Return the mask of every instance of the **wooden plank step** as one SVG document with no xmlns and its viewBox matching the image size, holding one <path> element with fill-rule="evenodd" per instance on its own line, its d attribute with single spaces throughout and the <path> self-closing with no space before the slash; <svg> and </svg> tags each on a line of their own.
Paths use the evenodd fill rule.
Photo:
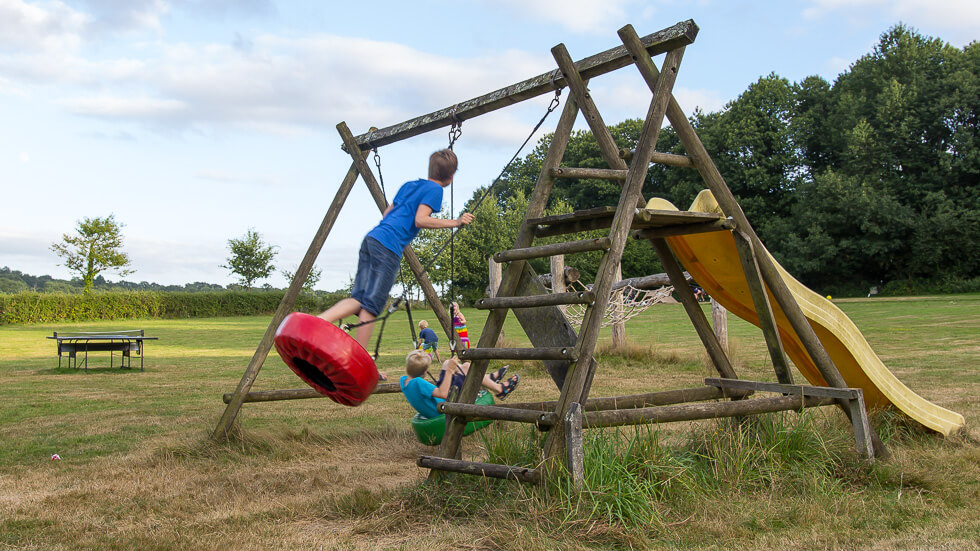
<svg viewBox="0 0 980 551">
<path fill-rule="evenodd" d="M 542 477 L 538 470 L 529 468 L 461 460 L 421 455 L 416 462 L 419 467 L 443 471 L 447 471 L 473 475 L 514 480 L 530 483 L 538 483 Z"/>
<path fill-rule="evenodd" d="M 498 308 L 528 308 L 574 304 L 593 304 L 596 296 L 590 290 L 581 292 L 572 292 L 525 296 L 485 298 L 478 300 L 475 305 L 476 309 L 486 310 Z"/>
<path fill-rule="evenodd" d="M 558 254 L 569 254 L 609 249 L 611 243 L 608 237 L 596 239 L 590 239 L 508 250 L 494 254 L 494 260 L 499 263 L 535 258 L 548 257 Z"/>
<path fill-rule="evenodd" d="M 616 207 L 612 206 L 603 206 L 594 208 L 575 211 L 571 213 L 560 214 L 530 219 L 526 222 L 530 225 L 548 225 L 567 222 L 607 217 L 611 218 L 616 213 Z"/>
<path fill-rule="evenodd" d="M 572 347 L 537 347 L 535 348 L 470 348 L 459 351 L 460 358 L 464 360 L 478 360 L 485 359 L 496 360 L 500 359 L 507 360 L 554 360 L 577 361 L 577 351 Z"/>
<path fill-rule="evenodd" d="M 631 226 L 633 230 L 671 228 L 664 235 L 678 235 L 686 233 L 699 233 L 705 231 L 716 231 L 733 228 L 734 224 L 723 215 L 714 213 L 644 209 L 636 209 Z M 615 207 L 599 207 L 566 214 L 532 219 L 527 222 L 533 225 L 536 238 L 609 228 L 615 214 Z"/>
<path fill-rule="evenodd" d="M 553 411 L 543 411 L 487 405 L 468 404 L 449 402 L 441 402 L 437 407 L 438 411 L 450 415 L 464 417 L 471 420 L 481 420 L 488 419 L 529 423 L 544 427 L 550 427 L 554 425 L 557 417 Z"/>
</svg>

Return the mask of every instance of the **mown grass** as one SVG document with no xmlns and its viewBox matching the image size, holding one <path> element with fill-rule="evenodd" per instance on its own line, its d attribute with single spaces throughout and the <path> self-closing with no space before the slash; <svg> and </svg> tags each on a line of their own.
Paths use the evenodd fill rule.
<svg viewBox="0 0 980 551">
<path fill-rule="evenodd" d="M 969 431 L 945 440 L 923 432 L 899 416 L 885 414 L 875 423 L 894 457 L 868 466 L 854 456 L 849 429 L 834 409 L 769 416 L 744 424 L 702 423 L 587 433 L 587 492 L 575 494 L 560 479 L 532 488 L 512 483 L 455 476 L 439 484 L 427 483 L 413 460 L 430 449 L 415 442 L 406 422 L 413 412 L 398 395 L 378 396 L 359 408 L 342 408 L 324 399 L 245 405 L 233 440 L 220 446 L 206 439 L 223 409 L 220 394 L 233 390 L 268 323 L 267 317 L 0 327 L 0 548 L 27 549 L 321 548 L 356 549 L 580 549 L 609 548 L 972 549 L 980 539 L 975 503 L 980 502 L 980 449 L 974 428 L 978 420 L 980 295 L 840 301 L 882 358 L 907 385 L 928 399 L 965 414 Z M 612 350 L 604 333 L 592 396 L 626 394 L 696 385 L 712 374 L 680 305 L 661 305 L 632 320 L 627 329 L 632 346 L 624 353 Z M 89 371 L 58 369 L 53 343 L 42 338 L 54 330 L 93 330 L 141 327 L 162 339 L 147 345 L 146 371 L 109 369 L 107 355 L 92 355 Z M 534 465 L 541 436 L 522 426 L 498 425 L 466 441 L 465 457 Z M 729 329 L 736 369 L 743 378 L 774 380 L 758 329 L 733 319 Z M 386 330 L 381 367 L 396 377 L 410 341 L 406 320 L 395 316 Z M 522 378 L 519 400 L 553 399 L 558 392 L 542 369 L 531 363 L 511 366 Z M 300 383 L 272 352 L 254 389 L 297 388 Z M 519 346 L 527 341 L 511 316 L 506 327 L 508 341 Z M 476 339 L 486 313 L 466 312 Z"/>
</svg>

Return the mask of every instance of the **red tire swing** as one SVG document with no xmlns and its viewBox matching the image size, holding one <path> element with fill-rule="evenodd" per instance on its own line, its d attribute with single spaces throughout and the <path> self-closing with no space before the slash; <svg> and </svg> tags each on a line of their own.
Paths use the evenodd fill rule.
<svg viewBox="0 0 980 551">
<path fill-rule="evenodd" d="M 297 312 L 287 316 L 276 331 L 275 346 L 283 361 L 304 381 L 318 392 L 343 405 L 358 406 L 371 395 L 378 384 L 379 376 L 376 366 L 369 354 L 359 343 L 340 328 L 319 317 Z"/>
</svg>

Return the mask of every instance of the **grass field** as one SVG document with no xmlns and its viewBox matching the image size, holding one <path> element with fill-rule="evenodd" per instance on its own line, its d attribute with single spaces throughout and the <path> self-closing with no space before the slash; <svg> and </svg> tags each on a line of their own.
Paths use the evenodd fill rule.
<svg viewBox="0 0 980 551">
<path fill-rule="evenodd" d="M 378 395 L 356 409 L 321 399 L 244 405 L 239 438 L 218 446 L 207 439 L 224 407 L 219 396 L 235 388 L 268 323 L 269 317 L 138 321 L 0 327 L 0 549 L 378 549 L 590 549 L 594 548 L 749 549 L 974 549 L 980 547 L 980 435 L 975 428 L 980 420 L 980 295 L 951 296 L 837 301 L 896 375 L 921 396 L 966 416 L 967 430 L 946 440 L 919 432 L 892 415 L 878 420 L 894 457 L 868 467 L 856 458 L 843 416 L 829 408 L 805 416 L 780 415 L 749 428 L 718 422 L 590 434 L 590 495 L 576 497 L 558 481 L 536 488 L 470 478 L 429 486 L 413 460 L 429 449 L 416 442 L 407 423 L 413 412 L 400 395 Z M 602 355 L 592 396 L 615 395 L 699 385 L 709 372 L 699 342 L 680 305 L 658 305 L 629 323 L 628 334 L 633 346 L 628 356 Z M 90 355 L 89 370 L 58 368 L 51 331 L 142 328 L 160 340 L 147 344 L 145 372 L 109 368 L 107 352 Z M 522 426 L 497 426 L 465 441 L 465 455 L 479 459 L 527 456 L 536 438 Z M 730 319 L 731 352 L 740 377 L 774 381 L 759 330 L 739 320 Z M 410 342 L 405 318 L 391 318 L 380 365 L 396 380 Z M 531 363 L 513 366 L 522 377 L 517 400 L 553 399 L 558 391 L 538 367 Z M 253 389 L 297 388 L 302 385 L 272 352 Z M 478 339 L 486 313 L 467 311 L 472 339 Z M 510 343 L 527 342 L 512 315 L 505 330 Z"/>
</svg>

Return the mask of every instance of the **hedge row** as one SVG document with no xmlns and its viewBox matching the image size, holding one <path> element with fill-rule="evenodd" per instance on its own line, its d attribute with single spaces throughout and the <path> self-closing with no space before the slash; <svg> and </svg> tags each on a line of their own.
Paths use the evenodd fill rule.
<svg viewBox="0 0 980 551">
<path fill-rule="evenodd" d="M 28 292 L 6 295 L 0 294 L 0 325 L 100 320 L 160 318 L 185 318 L 258 315 L 273 313 L 283 298 L 284 291 L 239 292 L 235 291 L 207 293 L 135 291 L 131 292 L 95 292 L 87 294 L 38 293 Z M 332 296 L 315 297 L 301 294 L 294 309 L 309 312 L 320 311 L 336 301 L 338 297 Z"/>
</svg>

